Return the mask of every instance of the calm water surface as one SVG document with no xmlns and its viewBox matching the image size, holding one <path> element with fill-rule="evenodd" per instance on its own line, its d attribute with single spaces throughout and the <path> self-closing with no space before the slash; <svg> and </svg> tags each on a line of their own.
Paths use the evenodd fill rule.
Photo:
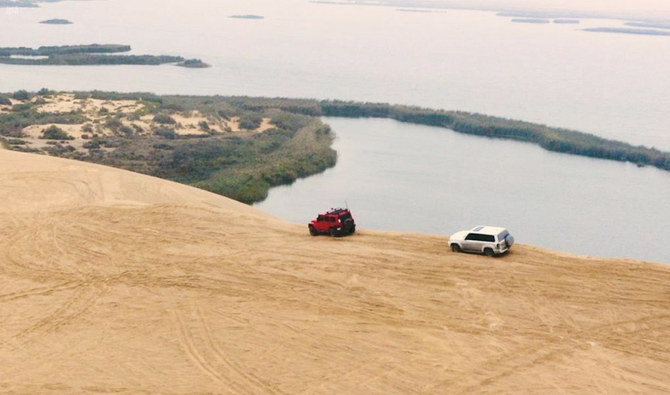
<svg viewBox="0 0 670 395">
<path fill-rule="evenodd" d="M 405 124 L 390 120 L 325 118 L 337 134 L 335 146 L 339 154 L 337 166 L 321 174 L 270 191 L 269 199 L 255 206 L 291 221 L 306 224 L 317 213 L 333 206 L 343 206 L 347 201 L 360 227 L 440 234 L 449 234 L 481 224 L 505 226 L 514 234 L 518 242 L 589 255 L 612 257 L 626 257 L 670 263 L 668 240 L 662 236 L 670 223 L 670 212 L 667 208 L 670 194 L 670 178 L 667 173 L 651 168 L 638 168 L 634 165 L 551 153 L 529 144 L 481 138 L 459 134 L 442 128 Z"/>
</svg>

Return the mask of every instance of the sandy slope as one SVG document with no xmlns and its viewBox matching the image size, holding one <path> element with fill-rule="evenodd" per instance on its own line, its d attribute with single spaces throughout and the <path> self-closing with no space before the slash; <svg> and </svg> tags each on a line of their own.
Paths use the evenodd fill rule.
<svg viewBox="0 0 670 395">
<path fill-rule="evenodd" d="M 256 210 L 209 193 L 157 179 L 93 165 L 0 150 L 0 393 L 359 393 L 584 392 L 670 392 L 670 268 L 662 265 L 573 257 L 520 245 L 507 257 L 496 259 L 447 252 L 445 237 L 363 231 L 350 238 L 309 237 L 305 226 L 282 222 Z"/>
</svg>

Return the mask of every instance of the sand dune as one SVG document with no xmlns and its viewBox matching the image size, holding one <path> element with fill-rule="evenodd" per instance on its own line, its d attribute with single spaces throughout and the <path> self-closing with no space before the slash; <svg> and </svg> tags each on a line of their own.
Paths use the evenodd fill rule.
<svg viewBox="0 0 670 395">
<path fill-rule="evenodd" d="M 304 224 L 289 224 L 249 207 L 203 191 L 141 175 L 83 163 L 0 150 L 0 392 L 19 393 L 386 393 L 561 392 L 670 392 L 670 267 L 638 262 L 577 257 L 521 245 L 505 258 L 495 259 L 448 252 L 445 237 L 364 230 L 349 238 L 310 237 Z"/>
<path fill-rule="evenodd" d="M 256 129 L 243 129 L 240 117 L 225 118 L 217 115 L 206 115 L 196 110 L 170 113 L 170 116 L 175 123 L 166 125 L 155 121 L 156 110 L 142 100 L 107 100 L 88 98 L 79 100 L 74 93 L 60 93 L 46 96 L 36 96 L 29 101 L 36 113 L 59 114 L 75 113 L 81 116 L 80 123 L 40 123 L 23 126 L 21 139 L 26 148 L 41 150 L 52 146 L 55 140 L 45 139 L 43 133 L 51 126 L 56 126 L 72 138 L 66 142 L 60 141 L 66 146 L 84 155 L 91 154 L 85 144 L 91 142 L 91 138 L 101 138 L 117 136 L 155 136 L 158 130 L 169 130 L 180 136 L 207 136 L 219 134 L 228 135 L 232 133 L 238 137 L 258 134 L 278 127 L 268 118 L 262 118 Z M 10 112 L 12 107 L 0 105 L 0 114 Z M 28 104 L 29 102 L 9 99 L 14 104 Z M 103 143 L 103 150 L 115 150 Z M 119 123 L 119 126 L 110 126 L 109 120 L 114 120 L 113 124 Z M 126 126 L 122 131 L 121 126 Z"/>
</svg>

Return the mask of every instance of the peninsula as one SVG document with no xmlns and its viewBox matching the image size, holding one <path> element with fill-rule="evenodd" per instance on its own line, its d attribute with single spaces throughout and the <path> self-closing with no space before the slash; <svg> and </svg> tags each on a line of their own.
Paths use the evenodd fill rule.
<svg viewBox="0 0 670 395">
<path fill-rule="evenodd" d="M 317 118 L 270 107 L 260 110 L 246 109 L 245 102 L 228 98 L 206 97 L 159 96 L 143 93 L 129 94 L 94 92 L 59 93 L 45 90 L 35 93 L 20 91 L 7 95 L 0 95 L 0 137 L 6 147 L 18 151 L 38 153 L 91 162 L 134 171 L 191 185 L 233 198 L 244 203 L 251 203 L 263 200 L 272 186 L 291 183 L 298 178 L 318 173 L 335 164 L 337 154 L 330 148 L 333 138 L 329 128 Z"/>
<path fill-rule="evenodd" d="M 210 66 L 198 59 L 187 60 L 179 56 L 157 55 L 116 55 L 131 51 L 130 45 L 108 44 L 91 44 L 85 45 L 43 46 L 36 49 L 23 47 L 8 47 L 0 48 L 0 63 L 16 65 L 36 66 L 53 65 L 68 66 L 91 65 L 149 65 L 174 64 L 185 67 L 208 67 Z"/>
</svg>

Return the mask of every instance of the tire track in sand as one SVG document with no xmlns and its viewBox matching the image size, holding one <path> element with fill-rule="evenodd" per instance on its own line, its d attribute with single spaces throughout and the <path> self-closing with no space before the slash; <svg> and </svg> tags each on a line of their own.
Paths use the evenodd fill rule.
<svg viewBox="0 0 670 395">
<path fill-rule="evenodd" d="M 214 355 L 232 374 L 230 380 L 234 382 L 239 382 L 245 384 L 244 391 L 249 392 L 250 387 L 254 393 L 260 392 L 269 393 L 282 393 L 277 389 L 271 387 L 253 375 L 245 373 L 243 369 L 229 358 L 217 347 L 212 335 L 212 331 L 208 323 L 200 306 L 196 304 L 196 312 L 201 323 L 207 344 Z"/>
<path fill-rule="evenodd" d="M 25 298 L 33 296 L 38 296 L 49 295 L 55 292 L 57 292 L 69 290 L 73 290 L 77 288 L 82 286 L 82 283 L 77 281 L 68 281 L 55 285 L 51 286 L 47 286 L 37 287 L 25 290 L 4 294 L 0 294 L 0 302 L 7 302 Z"/>
<path fill-rule="evenodd" d="M 478 370 L 483 371 L 495 371 L 495 373 L 479 379 L 474 385 L 470 385 L 457 391 L 463 393 L 471 393 L 486 387 L 501 379 L 543 364 L 554 362 L 558 359 L 588 347 L 592 347 L 594 342 L 611 349 L 630 355 L 652 357 L 646 354 L 636 353 L 629 348 L 640 340 L 634 335 L 654 330 L 665 329 L 664 325 L 646 328 L 636 328 L 624 333 L 616 333 L 614 329 L 623 328 L 630 325 L 650 324 L 670 317 L 666 315 L 655 315 L 629 320 L 624 320 L 592 327 L 583 333 L 575 335 L 564 342 L 559 342 L 554 338 L 547 337 L 537 344 L 517 349 L 490 359 L 482 364 Z M 430 392 L 434 392 L 443 387 L 455 385 L 454 379 L 437 382 L 426 389 Z M 610 344 L 613 339 L 622 341 L 623 345 Z"/>
<path fill-rule="evenodd" d="M 245 373 L 243 369 L 229 358 L 217 347 L 210 327 L 200 307 L 196 305 L 193 310 L 196 315 L 195 320 L 196 325 L 189 325 L 177 305 L 173 307 L 174 319 L 178 327 L 179 341 L 183 350 L 196 367 L 220 385 L 225 386 L 226 392 L 232 392 L 241 394 L 254 393 L 282 393 L 281 391 L 268 385 L 252 375 Z M 203 341 L 206 347 L 201 349 L 196 344 L 196 340 Z"/>
<path fill-rule="evenodd" d="M 190 332 L 178 307 L 177 306 L 173 306 L 172 312 L 174 316 L 174 322 L 177 324 L 178 336 L 181 347 L 189 359 L 193 362 L 195 366 L 217 383 L 222 385 L 233 385 L 233 383 L 228 383 L 222 375 L 209 362 L 202 354 L 195 345 Z"/>
<path fill-rule="evenodd" d="M 101 297 L 108 291 L 108 287 L 103 284 L 84 283 L 74 287 L 75 292 L 58 308 L 54 311 L 18 333 L 13 337 L 19 339 L 25 339 L 36 333 L 54 331 L 63 326 L 73 321 L 87 312 L 97 301 Z"/>
</svg>

